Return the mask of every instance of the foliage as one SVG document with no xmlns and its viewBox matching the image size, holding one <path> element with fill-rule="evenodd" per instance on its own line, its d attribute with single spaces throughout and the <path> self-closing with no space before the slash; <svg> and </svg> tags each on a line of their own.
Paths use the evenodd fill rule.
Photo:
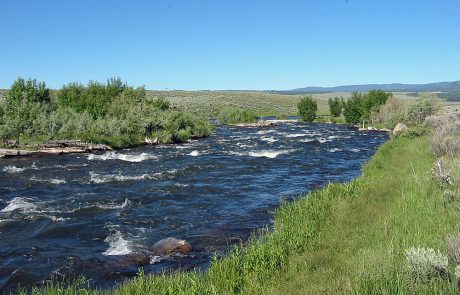
<svg viewBox="0 0 460 295">
<path fill-rule="evenodd" d="M 345 118 L 347 123 L 351 123 L 356 124 L 362 121 L 370 121 L 372 112 L 378 112 L 378 108 L 386 103 L 389 98 L 392 97 L 391 93 L 380 90 L 372 90 L 364 94 L 360 92 L 353 92 L 351 97 L 346 103 L 344 108 L 344 112 Z"/>
<path fill-rule="evenodd" d="M 380 125 L 385 128 L 392 129 L 398 124 L 396 123 L 405 122 L 406 120 L 406 116 L 408 109 L 409 105 L 407 101 L 403 101 L 393 96 L 386 101 L 386 103 L 380 106 L 376 110 L 371 113 L 371 123 Z"/>
<path fill-rule="evenodd" d="M 420 280 L 424 281 L 444 276 L 448 273 L 448 258 L 440 253 L 430 248 L 416 247 L 411 247 L 405 251 L 405 255 L 408 263 L 409 269 L 413 277 Z"/>
<path fill-rule="evenodd" d="M 363 99 L 363 94 L 359 92 L 353 92 L 351 96 L 347 101 L 344 108 L 344 114 L 346 122 L 355 124 L 359 123 L 362 117 L 362 107 L 361 107 Z"/>
<path fill-rule="evenodd" d="M 207 136 L 212 132 L 213 128 L 209 121 L 203 118 L 170 108 L 169 102 L 163 98 L 153 101 L 146 98 L 146 92 L 143 87 L 135 88 L 129 86 L 120 79 L 107 79 L 106 85 L 92 81 L 86 86 L 78 83 L 65 84 L 57 94 L 56 102 L 50 99 L 49 91 L 43 83 L 37 83 L 34 79 L 26 82 L 22 79 L 18 79 L 13 85 L 6 98 L 4 111 L 0 119 L 0 137 L 4 143 L 10 139 L 29 144 L 39 143 L 52 139 L 77 139 L 108 144 L 114 147 L 122 147 L 140 143 L 147 137 L 158 137 L 159 142 L 167 143 L 187 140 L 194 137 L 202 137 Z"/>
<path fill-rule="evenodd" d="M 433 128 L 433 133 L 431 137 L 431 149 L 433 153 L 439 156 L 448 155 L 454 155 L 460 152 L 460 113 L 453 113 L 455 114 L 446 115 L 430 116 L 426 118 L 426 122 Z"/>
<path fill-rule="evenodd" d="M 170 109 L 170 102 L 164 98 L 163 97 L 159 97 L 159 98 L 152 100 L 151 105 L 159 109 L 164 111 Z"/>
<path fill-rule="evenodd" d="M 386 92 L 382 90 L 370 90 L 368 93 L 362 96 L 362 116 L 361 120 L 366 120 L 366 121 L 370 120 L 371 113 L 377 110 L 379 106 L 384 105 L 387 101 L 389 98 L 393 96 L 392 93 Z"/>
<path fill-rule="evenodd" d="M 314 100 L 312 96 L 308 96 L 304 97 L 298 102 L 297 106 L 299 114 L 300 117 L 302 121 L 307 122 L 311 122 L 315 120 L 318 107 L 316 100 Z"/>
<path fill-rule="evenodd" d="M 329 98 L 328 103 L 331 116 L 335 117 L 339 117 L 342 111 L 343 103 L 343 97 L 340 101 L 338 97 L 334 97 L 333 99 L 331 98 Z"/>
<path fill-rule="evenodd" d="M 407 113 L 407 120 L 412 124 L 420 124 L 429 116 L 436 114 L 439 110 L 441 106 L 440 102 L 433 96 L 429 95 L 423 95 L 409 106 Z"/>
<path fill-rule="evenodd" d="M 48 89 L 43 81 L 39 83 L 35 80 L 30 79 L 26 81 L 20 78 L 14 82 L 6 96 L 2 117 L 0 120 L 0 138 L 4 141 L 8 139 L 13 139 L 19 144 L 21 134 L 22 135 L 29 135 L 33 133 L 34 120 L 40 113 L 48 114 L 49 110 L 48 106 L 51 98 L 49 89 Z"/>
<path fill-rule="evenodd" d="M 447 241 L 448 249 L 449 256 L 458 264 L 460 264 L 460 235 L 458 232 L 457 234 L 451 235 L 448 239 Z"/>
<path fill-rule="evenodd" d="M 257 121 L 258 116 L 257 115 L 254 111 L 242 109 L 243 108 L 233 108 L 228 107 L 221 109 L 217 116 L 217 120 L 221 123 L 226 124 L 251 123 Z"/>
</svg>

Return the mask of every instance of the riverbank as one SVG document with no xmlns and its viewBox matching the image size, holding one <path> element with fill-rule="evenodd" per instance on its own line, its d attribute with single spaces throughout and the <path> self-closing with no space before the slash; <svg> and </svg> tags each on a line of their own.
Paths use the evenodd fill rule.
<svg viewBox="0 0 460 295">
<path fill-rule="evenodd" d="M 362 176 L 347 184 L 332 184 L 321 190 L 310 193 L 306 197 L 280 207 L 276 213 L 273 229 L 243 245 L 235 247 L 226 257 L 214 259 L 208 273 L 190 272 L 159 276 L 148 276 L 141 273 L 137 278 L 113 290 L 111 294 L 230 294 L 235 293 L 258 294 L 365 294 L 385 292 L 392 294 L 396 292 L 413 293 L 418 289 L 422 294 L 447 293 L 456 290 L 452 285 L 443 281 L 436 281 L 432 284 L 415 284 L 407 269 L 404 251 L 412 246 L 432 247 L 444 252 L 446 248 L 446 237 L 455 232 L 458 216 L 456 203 L 449 207 L 445 206 L 440 196 L 442 191 L 431 179 L 429 172 L 435 160 L 429 149 L 428 138 L 424 137 L 393 139 L 382 146 L 374 157 L 364 166 Z M 41 294 L 69 294 L 83 289 L 91 294 L 105 293 L 87 290 L 87 283 L 73 285 L 58 292 L 56 286 L 36 291 Z"/>
</svg>

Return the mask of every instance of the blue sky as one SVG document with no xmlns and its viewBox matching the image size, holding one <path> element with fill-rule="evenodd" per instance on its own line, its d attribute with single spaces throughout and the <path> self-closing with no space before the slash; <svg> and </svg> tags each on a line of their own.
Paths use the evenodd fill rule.
<svg viewBox="0 0 460 295">
<path fill-rule="evenodd" d="M 54 89 L 74 80 L 85 83 L 91 80 L 104 81 L 111 76 L 120 77 L 133 86 L 145 85 L 147 89 L 289 89 L 307 86 L 335 86 L 347 84 L 386 83 L 420 83 L 460 80 L 460 0 L 417 1 L 375 0 L 306 0 L 302 1 L 246 0 L 181 0 L 124 1 L 110 0 L 11 0 L 0 1 L 0 88 L 8 88 L 17 77 L 36 78 Z"/>
</svg>

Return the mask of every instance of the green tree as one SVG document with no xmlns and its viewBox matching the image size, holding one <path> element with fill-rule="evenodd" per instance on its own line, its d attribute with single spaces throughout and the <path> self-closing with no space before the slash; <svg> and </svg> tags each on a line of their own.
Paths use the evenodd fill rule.
<svg viewBox="0 0 460 295">
<path fill-rule="evenodd" d="M 341 102 L 338 97 L 334 97 L 333 99 L 331 98 L 330 97 L 328 101 L 329 107 L 330 112 L 333 117 L 339 117 L 342 111 L 342 105 L 343 97 Z"/>
<path fill-rule="evenodd" d="M 392 96 L 392 93 L 383 91 L 384 90 L 371 90 L 366 94 L 362 96 L 361 106 L 362 108 L 362 115 L 361 120 L 370 120 L 371 114 L 373 112 L 377 111 L 378 107 L 385 104 L 388 99 Z"/>
<path fill-rule="evenodd" d="M 356 124 L 360 122 L 362 115 L 362 110 L 361 103 L 362 105 L 363 94 L 357 91 L 353 92 L 351 98 L 348 99 L 345 104 L 344 113 L 345 119 L 347 123 L 352 123 Z"/>
<path fill-rule="evenodd" d="M 34 79 L 30 79 L 26 81 L 19 77 L 13 84 L 5 99 L 5 108 L 3 116 L 3 123 L 1 127 L 1 135 L 3 139 L 14 139 L 19 144 L 20 137 L 25 134 L 31 135 L 36 132 L 33 129 L 34 121 L 39 115 L 39 114 L 47 109 L 44 105 L 49 103 L 51 98 L 49 89 L 48 89 L 43 81 L 39 83 Z"/>
<path fill-rule="evenodd" d="M 315 120 L 316 116 L 317 108 L 317 104 L 316 100 L 313 99 L 312 96 L 308 96 L 301 98 L 301 99 L 297 105 L 299 113 L 299 115 L 304 122 L 311 122 Z"/>
</svg>

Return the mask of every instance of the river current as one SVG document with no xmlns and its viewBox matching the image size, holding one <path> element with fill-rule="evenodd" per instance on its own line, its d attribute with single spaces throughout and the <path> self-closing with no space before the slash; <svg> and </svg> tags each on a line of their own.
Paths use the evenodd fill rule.
<svg viewBox="0 0 460 295">
<path fill-rule="evenodd" d="M 148 146 L 103 153 L 4 159 L 0 159 L 0 290 L 4 292 L 16 289 L 18 285 L 31 286 L 50 280 L 68 280 L 81 275 L 91 279 L 93 286 L 105 288 L 136 275 L 140 267 L 128 261 L 127 256 L 137 253 L 146 253 L 156 241 L 170 236 L 186 240 L 195 248 L 191 254 L 160 257 L 150 256 L 150 265 L 144 266 L 145 273 L 157 273 L 170 270 L 206 269 L 213 253 L 223 253 L 236 243 L 244 241 L 257 230 L 272 225 L 273 212 L 280 203 L 294 199 L 307 192 L 333 182 L 349 181 L 360 174 L 362 165 L 389 136 L 383 132 L 362 132 L 344 125 L 287 123 L 278 126 L 264 127 L 218 127 L 211 137 L 176 145 Z"/>
</svg>

